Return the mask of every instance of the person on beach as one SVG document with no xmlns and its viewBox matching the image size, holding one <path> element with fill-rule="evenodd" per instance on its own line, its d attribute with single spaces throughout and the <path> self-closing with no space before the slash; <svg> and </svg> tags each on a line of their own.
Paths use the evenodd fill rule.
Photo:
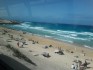
<svg viewBox="0 0 93 70">
<path fill-rule="evenodd" d="M 19 47 L 19 42 L 17 42 L 17 46 Z"/>
<path fill-rule="evenodd" d="M 78 69 L 81 70 L 82 61 L 78 60 Z"/>
<path fill-rule="evenodd" d="M 83 53 L 83 56 L 85 56 L 85 53 Z"/>
<path fill-rule="evenodd" d="M 73 70 L 75 70 L 75 65 L 73 64 L 72 63 L 71 68 Z"/>
<path fill-rule="evenodd" d="M 12 35 L 9 36 L 11 37 L 9 38 L 14 39 L 14 36 Z"/>
<path fill-rule="evenodd" d="M 23 49 L 24 44 L 22 41 L 20 44 L 21 49 L 22 47 Z"/>
<path fill-rule="evenodd" d="M 75 70 L 78 70 L 78 63 L 75 63 Z"/>
<path fill-rule="evenodd" d="M 85 63 L 83 64 L 85 69 L 86 69 L 88 64 L 86 60 L 85 59 Z"/>
</svg>

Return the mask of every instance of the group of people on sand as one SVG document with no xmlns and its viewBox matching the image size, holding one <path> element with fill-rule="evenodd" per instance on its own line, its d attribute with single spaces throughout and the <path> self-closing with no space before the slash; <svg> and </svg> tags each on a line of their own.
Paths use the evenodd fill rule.
<svg viewBox="0 0 93 70">
<path fill-rule="evenodd" d="M 58 47 L 58 49 L 54 51 L 56 53 L 60 55 L 64 55 L 64 53 L 62 49 L 60 48 L 62 47 Z"/>
<path fill-rule="evenodd" d="M 78 60 L 78 61 L 71 65 L 72 70 L 83 70 L 87 69 L 88 62 L 85 60 L 85 62 L 83 64 L 82 61 Z"/>
<path fill-rule="evenodd" d="M 33 44 L 38 44 L 40 42 L 30 39 L 28 40 L 33 42 L 31 43 Z"/>
<path fill-rule="evenodd" d="M 21 38 L 21 40 L 17 42 L 17 46 L 19 47 L 23 47 L 23 46 L 28 44 L 26 44 L 26 40 L 23 38 Z M 32 44 L 38 44 L 38 41 L 30 40 L 28 41 L 32 41 Z"/>
<path fill-rule="evenodd" d="M 23 46 L 24 46 L 26 42 L 19 42 L 18 40 L 17 45 L 17 46 L 23 48 Z"/>
</svg>

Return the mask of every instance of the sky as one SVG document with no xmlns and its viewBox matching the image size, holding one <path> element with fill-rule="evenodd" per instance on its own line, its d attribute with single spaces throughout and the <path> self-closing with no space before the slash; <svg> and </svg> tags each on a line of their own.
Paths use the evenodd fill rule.
<svg viewBox="0 0 93 70">
<path fill-rule="evenodd" d="M 91 25 L 93 25 L 93 0 L 0 0 L 0 18 L 10 19 L 12 20 L 27 21 L 42 22 L 60 23 L 73 24 Z"/>
</svg>

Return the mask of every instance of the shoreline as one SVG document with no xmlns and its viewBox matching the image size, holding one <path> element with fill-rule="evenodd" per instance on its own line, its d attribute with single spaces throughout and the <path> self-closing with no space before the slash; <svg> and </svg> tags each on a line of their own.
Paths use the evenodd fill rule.
<svg viewBox="0 0 93 70">
<path fill-rule="evenodd" d="M 21 31 L 20 29 L 20 31 L 9 28 L 1 27 L 0 28 L 3 32 L 3 28 L 4 29 L 8 31 L 8 34 L 5 35 L 6 36 L 1 35 L 3 38 L 9 36 L 7 35 L 9 34 L 14 36 L 15 38 L 19 38 L 21 34 L 23 39 L 24 38 L 26 41 L 27 44 L 29 44 L 23 47 L 25 48 L 20 48 L 15 44 L 19 41 L 14 41 L 13 39 L 13 43 L 9 42 L 17 48 L 17 49 L 22 50 L 23 54 L 27 55 L 28 57 L 33 59 L 34 61 L 34 58 L 30 57 L 30 55 L 34 55 L 39 54 L 39 56 L 33 56 L 37 58 L 35 59 L 40 59 L 40 61 L 45 61 L 46 63 L 43 63 L 40 65 L 40 62 L 38 61 L 36 61 L 37 64 L 38 62 L 41 67 L 42 67 L 43 64 L 45 64 L 46 66 L 47 60 L 50 64 L 56 65 L 58 66 L 57 68 L 62 66 L 70 69 L 66 69 L 68 70 L 73 70 L 71 69 L 70 68 L 70 67 L 74 60 L 82 60 L 80 61 L 84 62 L 84 60 L 88 59 L 91 64 L 88 66 L 93 67 L 93 62 L 92 64 L 93 60 L 93 50 L 83 47 L 80 47 L 73 44 L 66 43 L 62 41 L 55 40 L 53 39 L 40 36 L 38 36 L 35 34 L 24 31 Z M 64 50 L 65 55 L 59 55 L 53 52 L 57 49 L 60 48 L 60 46 L 62 50 Z M 42 52 L 47 52 L 52 56 L 49 58 L 42 57 Z M 54 46 L 53 47 L 46 49 L 42 48 L 45 46 L 49 46 L 50 45 Z M 33 44 L 32 41 L 29 41 L 31 40 L 38 41 L 38 44 Z M 84 53 L 86 53 L 85 57 L 82 53 L 82 49 Z M 86 69 L 88 70 L 92 70 L 91 67 L 90 69 Z M 29 52 L 29 50 L 32 50 L 32 52 Z M 24 35 L 23 32 L 26 32 Z M 74 57 L 77 56 L 78 56 L 78 58 Z M 74 51 L 73 52 L 73 53 L 70 52 Z M 69 52 L 66 51 L 68 50 Z M 61 70 L 63 69 L 58 69 Z M 52 67 L 54 68 L 56 67 Z M 41 70 L 43 69 L 39 69 Z M 54 70 L 56 69 L 52 69 Z"/>
<path fill-rule="evenodd" d="M 70 43 L 59 40 L 51 38 L 49 38 L 35 34 L 32 35 L 38 37 L 39 37 L 47 39 L 54 41 L 61 42 L 59 43 L 64 43 L 66 45 L 67 43 L 68 46 L 66 47 L 68 48 L 72 47 L 70 48 L 75 48 L 72 50 L 76 49 L 76 48 L 80 50 L 81 48 L 82 50 L 80 51 L 78 52 L 81 53 L 81 52 L 84 48 L 84 50 L 93 51 L 93 48 L 89 48 L 89 47 L 82 46 L 72 43 Z M 28 31 L 27 33 L 29 33 Z M 71 47 L 67 47 L 69 46 Z M 57 46 L 56 48 L 58 48 Z M 31 32 L 31 34 L 32 34 L 32 33 Z M 60 46 L 59 45 L 59 47 L 60 47 Z M 62 48 L 62 47 L 61 46 L 61 48 Z M 66 49 L 65 48 L 65 50 L 66 50 Z"/>
<path fill-rule="evenodd" d="M 70 48 L 68 49 L 72 48 L 77 50 L 78 48 L 80 53 L 80 49 L 89 50 L 88 51 L 90 50 L 93 51 L 93 49 L 86 47 L 78 45 L 76 45 L 72 43 L 73 44 L 62 41 L 51 38 L 48 38 L 44 36 L 42 36 L 28 32 L 21 30 L 18 31 L 18 30 L 10 28 L 4 27 L 2 28 L 4 28 L 12 30 L 19 32 L 21 31 L 22 32 L 26 32 L 26 33 L 31 35 L 34 36 L 38 37 L 43 38 L 54 41 L 65 44 L 66 47 L 67 49 Z M 58 47 L 55 48 L 57 48 L 60 47 L 59 45 Z M 66 45 L 67 45 L 68 46 L 66 46 Z M 62 45 L 61 47 L 62 48 Z M 65 50 L 66 50 L 66 49 L 65 48 Z M 81 50 L 81 51 L 82 51 L 83 50 Z"/>
<path fill-rule="evenodd" d="M 33 31 L 32 32 L 33 34 L 37 36 L 40 36 L 45 38 L 53 39 L 53 40 L 61 41 L 61 42 L 68 43 L 68 44 L 72 44 L 72 45 L 78 46 L 78 47 L 84 47 L 89 49 L 93 49 L 93 46 L 92 46 L 93 44 L 89 42 L 92 42 L 92 39 L 91 38 L 93 37 L 91 36 L 91 38 L 89 39 L 86 37 L 86 41 L 83 41 L 81 39 L 79 40 L 77 38 L 79 38 L 78 36 L 75 37 L 76 38 L 76 40 L 74 40 L 74 36 L 71 36 L 73 38 L 69 40 L 66 40 L 64 38 L 66 38 L 63 36 L 63 38 L 60 39 L 60 37 L 53 36 L 53 37 L 51 35 L 43 35 L 43 34 L 41 34 L 40 35 L 37 33 L 35 34 L 33 33 Z M 19 31 L 20 30 L 20 31 L 24 31 L 25 32 L 31 33 L 31 31 L 27 30 L 26 31 L 23 29 L 20 30 L 20 28 L 16 29 L 11 27 L 7 27 L 7 28 L 10 28 L 10 29 L 17 30 Z M 67 39 L 69 39 L 70 37 L 69 35 Z M 76 35 L 78 35 L 77 33 Z M 49 37 L 46 37 L 49 36 Z M 87 40 L 90 40 L 90 41 Z M 19 24 L 20 25 L 20 24 Z M 30 28 L 29 28 L 30 29 Z M 81 37 L 80 38 L 81 38 Z M 83 38 L 82 38 L 83 39 Z M 63 40 L 62 39 L 63 39 Z M 91 40 L 90 39 L 91 39 Z M 87 43 L 88 42 L 88 43 Z"/>
<path fill-rule="evenodd" d="M 93 48 L 88 46 L 88 47 L 83 46 L 85 45 L 74 44 L 76 43 L 71 43 L 60 40 L 52 38 L 39 35 L 31 33 L 32 34 L 35 36 L 41 37 L 47 39 L 56 40 L 54 41 L 62 42 L 68 44 L 79 47 L 81 47 L 91 50 L 93 50 Z M 26 32 L 29 33 L 31 32 Z"/>
<path fill-rule="evenodd" d="M 88 47 L 83 46 L 85 45 L 74 44 L 76 43 L 71 43 L 60 40 L 49 37 L 45 37 L 43 34 L 43 36 L 36 34 L 35 34 L 21 30 L 19 30 L 19 31 L 24 32 L 25 32 L 34 36 L 37 36 L 43 38 L 52 40 L 65 43 L 66 44 L 72 45 L 76 47 L 76 48 L 79 47 L 91 50 L 93 51 L 93 48 L 88 46 Z M 9 29 L 12 30 L 10 29 L 17 31 L 18 30 L 6 27 L 2 27 L 5 28 Z"/>
</svg>

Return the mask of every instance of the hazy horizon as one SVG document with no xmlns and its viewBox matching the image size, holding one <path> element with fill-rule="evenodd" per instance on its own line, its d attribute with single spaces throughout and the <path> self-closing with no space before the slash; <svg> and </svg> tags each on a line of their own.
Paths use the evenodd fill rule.
<svg viewBox="0 0 93 70">
<path fill-rule="evenodd" d="M 92 10 L 93 4 L 92 5 L 93 1 L 93 0 L 7 0 L 3 1 L 5 0 L 0 0 L 0 18 L 2 18 L 14 20 L 25 21 L 40 22 L 58 23 L 74 24 L 76 25 L 80 24 L 79 25 L 81 24 L 82 25 L 93 25 L 93 8 Z"/>
</svg>

